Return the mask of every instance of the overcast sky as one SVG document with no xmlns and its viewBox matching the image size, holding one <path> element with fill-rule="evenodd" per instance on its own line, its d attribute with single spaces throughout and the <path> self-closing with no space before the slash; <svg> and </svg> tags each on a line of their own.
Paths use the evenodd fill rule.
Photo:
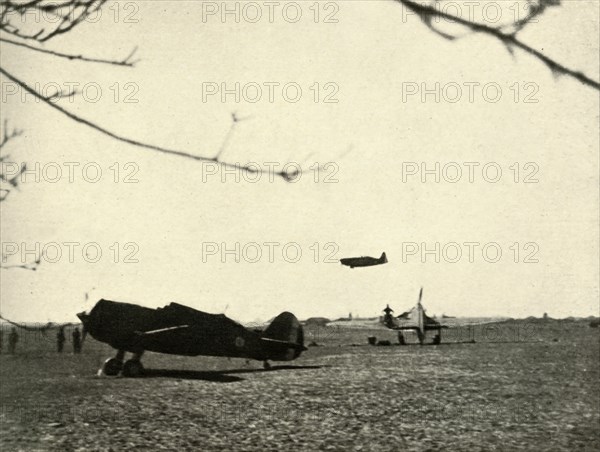
<svg viewBox="0 0 600 452">
<path fill-rule="evenodd" d="M 4 265 L 33 260 L 20 254 L 24 245 L 48 250 L 37 271 L 1 270 L 2 316 L 24 321 L 67 321 L 102 297 L 156 307 L 175 301 L 209 312 L 222 312 L 242 322 L 270 318 L 286 309 L 300 316 L 378 315 L 387 303 L 400 312 L 413 306 L 422 285 L 427 312 L 463 316 L 584 316 L 598 314 L 598 167 L 599 143 L 598 92 L 567 77 L 555 78 L 542 63 L 516 49 L 513 57 L 498 41 L 474 34 L 452 42 L 441 38 L 392 1 L 322 2 L 317 19 L 313 2 L 299 2 L 302 18 L 292 24 L 294 9 L 276 10 L 270 24 L 268 6 L 258 1 L 263 17 L 251 24 L 256 12 L 247 8 L 237 24 L 233 16 L 207 15 L 217 3 L 156 1 L 107 4 L 101 17 L 47 43 L 46 47 L 90 56 L 122 58 L 138 45 L 136 68 L 62 61 L 2 44 L 2 67 L 50 94 L 55 84 L 78 83 L 85 91 L 60 105 L 117 133 L 146 142 L 209 157 L 216 154 L 230 128 L 232 111 L 241 118 L 221 158 L 234 163 L 302 162 L 306 165 L 334 163 L 316 174 L 305 172 L 296 184 L 263 175 L 254 183 L 192 160 L 159 154 L 116 141 L 75 123 L 3 82 L 2 117 L 25 132 L 6 149 L 15 163 L 39 164 L 40 182 L 33 173 L 2 205 L 2 240 L 5 253 L 19 247 Z M 598 80 L 598 2 L 573 1 L 551 10 L 520 36 L 536 49 Z M 389 263 L 377 267 L 352 269 L 339 265 L 339 258 L 366 255 L 377 257 L 385 250 Z M 234 91 L 238 82 L 240 100 L 207 90 L 225 87 Z M 422 183 L 421 163 L 434 170 L 440 164 L 440 183 L 432 173 Z M 52 184 L 56 167 L 62 167 L 62 179 Z M 92 183 L 96 168 L 103 170 L 98 182 Z M 66 242 L 76 242 L 72 260 Z M 262 87 L 262 98 L 255 102 L 256 86 Z M 98 262 L 92 263 L 97 248 L 103 252 Z M 240 256 L 220 252 L 237 248 Z M 72 183 L 66 163 L 74 168 Z M 55 242 L 63 253 L 57 258 Z"/>
</svg>

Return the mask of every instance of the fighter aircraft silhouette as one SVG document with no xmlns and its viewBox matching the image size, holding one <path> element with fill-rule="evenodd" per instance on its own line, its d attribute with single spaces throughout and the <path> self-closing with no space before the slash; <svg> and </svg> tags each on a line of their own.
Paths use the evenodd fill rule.
<svg viewBox="0 0 600 452">
<path fill-rule="evenodd" d="M 441 341 L 441 330 L 449 327 L 442 325 L 438 322 L 426 314 L 422 304 L 423 288 L 421 287 L 417 303 L 412 309 L 401 314 L 395 317 L 391 316 L 392 309 L 388 306 L 383 310 L 385 313 L 381 322 L 388 328 L 401 331 L 404 330 L 412 330 L 416 332 L 420 344 L 423 345 L 426 337 L 426 331 L 434 330 L 437 331 L 437 335 L 434 339 L 434 343 L 439 344 Z"/>
<path fill-rule="evenodd" d="M 341 264 L 347 266 L 351 268 L 358 267 L 363 267 L 379 265 L 384 264 L 388 262 L 385 251 L 380 257 L 381 258 L 376 258 L 365 256 L 350 258 L 344 258 L 340 259 Z"/>
<path fill-rule="evenodd" d="M 81 319 L 86 332 L 99 341 L 109 344 L 118 351 L 116 356 L 105 361 L 101 369 L 104 374 L 114 376 L 122 372 L 122 376 L 133 377 L 141 376 L 145 372 L 140 360 L 144 351 L 190 356 L 204 355 L 209 356 L 248 358 L 263 361 L 266 369 L 270 368 L 268 361 L 288 361 L 296 359 L 305 350 L 302 326 L 293 314 L 285 311 L 276 317 L 264 331 L 248 329 L 222 314 L 211 314 L 196 310 L 176 303 L 172 303 L 163 308 L 153 309 L 131 304 L 100 299 L 89 313 L 83 312 L 76 315 Z M 124 362 L 125 352 L 132 352 L 132 358 Z"/>
</svg>

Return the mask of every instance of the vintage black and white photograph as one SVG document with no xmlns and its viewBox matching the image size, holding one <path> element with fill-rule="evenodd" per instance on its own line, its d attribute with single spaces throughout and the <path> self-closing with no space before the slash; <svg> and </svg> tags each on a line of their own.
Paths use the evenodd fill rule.
<svg viewBox="0 0 600 452">
<path fill-rule="evenodd" d="M 0 451 L 60 451 L 600 451 L 600 0 L 0 0 Z"/>
</svg>

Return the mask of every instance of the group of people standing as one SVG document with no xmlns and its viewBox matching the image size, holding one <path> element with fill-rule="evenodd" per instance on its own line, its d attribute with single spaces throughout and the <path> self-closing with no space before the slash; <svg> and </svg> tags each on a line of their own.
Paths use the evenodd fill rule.
<svg viewBox="0 0 600 452">
<path fill-rule="evenodd" d="M 8 335 L 8 351 L 10 354 L 14 354 L 19 340 L 19 335 L 16 327 L 13 327 Z M 73 352 L 77 354 L 81 352 L 82 346 L 82 334 L 76 326 L 71 334 L 73 346 Z M 57 353 L 62 353 L 66 342 L 65 327 L 61 326 L 56 334 L 57 348 Z M 4 331 L 0 330 L 0 351 L 3 350 Z"/>
<path fill-rule="evenodd" d="M 73 330 L 72 334 L 73 352 L 77 354 L 81 352 L 81 345 L 82 347 L 81 338 L 81 333 L 77 327 Z M 60 327 L 57 333 L 57 349 L 58 353 L 62 353 L 66 339 L 64 327 Z"/>
</svg>

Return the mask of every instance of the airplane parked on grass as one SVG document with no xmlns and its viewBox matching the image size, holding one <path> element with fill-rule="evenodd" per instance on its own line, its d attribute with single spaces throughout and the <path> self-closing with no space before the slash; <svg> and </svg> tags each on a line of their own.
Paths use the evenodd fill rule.
<svg viewBox="0 0 600 452">
<path fill-rule="evenodd" d="M 281 313 L 262 331 L 247 328 L 221 314 L 210 314 L 176 303 L 172 303 L 163 308 L 153 309 L 132 304 L 100 299 L 89 313 L 76 314 L 81 320 L 87 333 L 97 340 L 108 344 L 117 350 L 116 356 L 106 360 L 101 369 L 104 374 L 114 376 L 121 372 L 125 376 L 134 377 L 141 376 L 145 372 L 140 360 L 144 351 L 190 356 L 209 356 L 246 358 L 263 361 L 266 369 L 270 368 L 269 360 L 276 361 L 292 361 L 305 351 L 303 329 L 296 317 L 288 312 Z M 131 359 L 124 361 L 126 351 L 134 354 Z"/>
</svg>

